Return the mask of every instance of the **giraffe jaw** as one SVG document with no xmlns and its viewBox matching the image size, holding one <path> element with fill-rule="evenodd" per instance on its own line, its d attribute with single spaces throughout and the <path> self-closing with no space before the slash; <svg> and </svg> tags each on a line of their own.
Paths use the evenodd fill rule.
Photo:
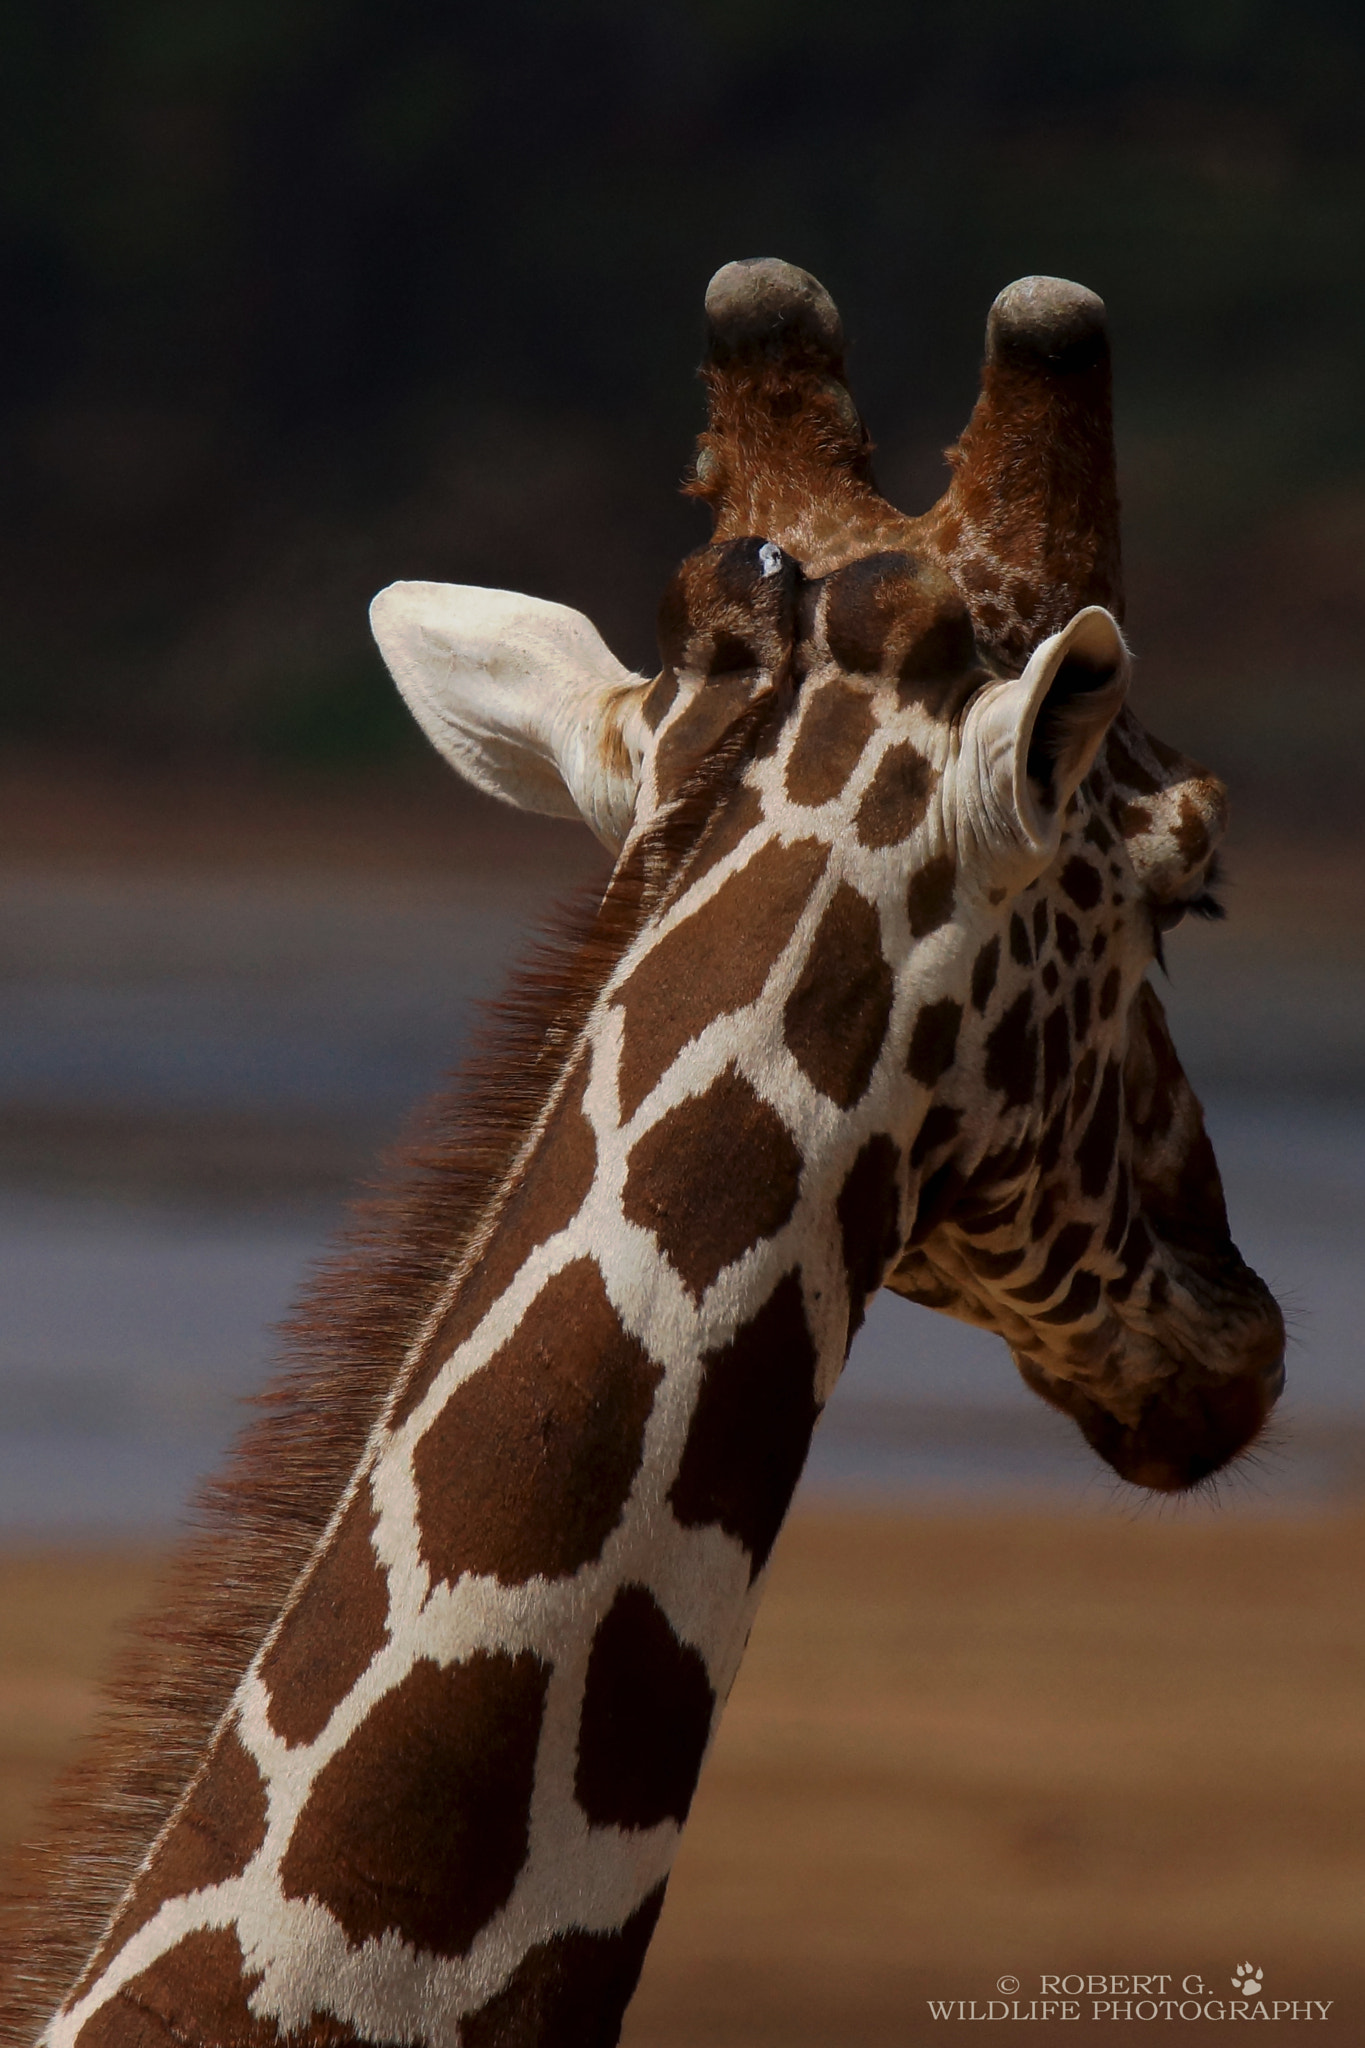
<svg viewBox="0 0 1365 2048">
<path fill-rule="evenodd" d="M 1286 1383 L 1282 1326 L 1276 1335 L 1269 1329 L 1258 1354 L 1238 1372 L 1218 1374 L 1187 1363 L 1143 1397 L 1133 1420 L 1123 1420 L 1083 1384 L 1054 1375 L 1016 1352 L 1015 1363 L 1026 1384 L 1046 1402 L 1073 1418 L 1088 1443 L 1122 1479 L 1145 1490 L 1168 1494 L 1189 1492 L 1203 1484 L 1245 1452 L 1259 1436 Z"/>
</svg>

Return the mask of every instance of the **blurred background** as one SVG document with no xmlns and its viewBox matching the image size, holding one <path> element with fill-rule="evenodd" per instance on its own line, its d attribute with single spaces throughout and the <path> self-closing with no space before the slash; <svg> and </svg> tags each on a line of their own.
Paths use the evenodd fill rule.
<svg viewBox="0 0 1365 2048">
<path fill-rule="evenodd" d="M 471 1017 L 549 901 L 603 871 L 587 834 L 486 805 L 429 758 L 368 641 L 367 599 L 398 575 L 506 585 L 579 606 L 630 664 L 651 669 L 656 594 L 705 521 L 675 490 L 700 422 L 701 297 L 712 270 L 735 255 L 779 254 L 816 272 L 838 300 L 887 495 L 922 510 L 973 402 L 986 309 L 1014 276 L 1052 271 L 1098 289 L 1110 308 L 1137 708 L 1162 736 L 1211 762 L 1234 789 L 1227 926 L 1174 935 L 1167 1001 L 1225 1168 L 1236 1236 L 1288 1305 L 1294 1332 L 1284 1419 L 1254 1466 L 1175 1518 L 1141 1518 L 987 1341 L 898 1302 L 878 1304 L 818 1440 L 797 1525 L 685 1857 L 634 2038 L 664 2043 L 677 2016 L 713 2041 L 902 2041 L 927 1954 L 948 1997 L 988 1995 L 999 1968 L 1154 1967 L 1197 1927 L 1224 1944 L 1292 1947 L 1304 1997 L 1356 1982 L 1342 1888 L 1360 1880 L 1359 1586 L 1365 1480 L 1365 849 L 1360 621 L 1365 600 L 1365 15 L 1343 0 L 944 1 L 517 1 L 440 9 L 406 0 L 2 0 L 0 7 L 0 504 L 0 1586 L 0 1831 L 11 1836 L 87 1711 L 109 1619 L 138 1598 L 191 1490 L 269 1367 L 274 1322 L 378 1152 L 462 1050 Z M 820 1897 L 829 1954 L 790 1947 L 808 1897 Z"/>
</svg>

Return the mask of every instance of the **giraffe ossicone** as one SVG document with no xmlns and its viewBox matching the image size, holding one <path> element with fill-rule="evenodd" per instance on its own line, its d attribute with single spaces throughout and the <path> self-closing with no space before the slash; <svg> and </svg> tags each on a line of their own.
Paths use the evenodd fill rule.
<svg viewBox="0 0 1365 2048">
<path fill-rule="evenodd" d="M 996 302 L 979 399 L 939 506 L 909 519 L 877 495 L 831 301 L 808 274 L 765 260 L 726 267 L 709 290 L 708 419 L 690 489 L 712 508 L 713 540 L 683 562 L 659 609 L 660 675 L 630 676 L 577 613 L 506 593 L 397 583 L 374 603 L 378 642 L 425 730 L 478 786 L 535 809 L 578 812 L 619 856 L 604 898 L 545 972 L 522 1028 L 396 1197 L 383 1233 L 316 1306 L 312 1360 L 246 1464 L 129 1699 L 93 1803 L 66 1821 L 77 1922 L 55 1932 L 12 2041 L 62 2048 L 600 2045 L 618 2038 L 693 1793 L 813 1431 L 878 1285 L 1000 1333 L 1024 1376 L 1129 1481 L 1167 1492 L 1198 1484 L 1256 1436 L 1282 1384 L 1283 1323 L 1231 1242 L 1214 1157 L 1146 976 L 1164 928 L 1204 898 L 1226 805 L 1216 779 L 1150 737 L 1127 708 L 1107 352 L 1099 301 L 1061 280 L 1023 280 Z"/>
</svg>

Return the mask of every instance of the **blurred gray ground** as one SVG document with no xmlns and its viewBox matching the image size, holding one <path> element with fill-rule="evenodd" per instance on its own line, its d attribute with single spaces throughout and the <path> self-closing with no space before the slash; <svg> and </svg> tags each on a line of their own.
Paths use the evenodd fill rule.
<svg viewBox="0 0 1365 2048">
<path fill-rule="evenodd" d="M 461 1055 L 473 1000 L 494 991 L 553 890 L 520 868 L 485 867 L 464 884 L 426 875 L 301 872 L 98 872 L 22 862 L 0 871 L 0 1532 L 76 1532 L 163 1526 L 218 1455 L 271 1359 L 270 1331 L 337 1222 L 345 1196 L 413 1106 Z M 1358 918 L 1332 912 L 1304 886 L 1301 911 L 1275 899 L 1276 864 L 1262 861 L 1227 927 L 1175 933 L 1166 998 L 1185 1062 L 1206 1100 L 1239 1243 L 1288 1305 L 1293 1333 L 1289 1390 L 1271 1445 L 1221 1495 L 1241 1507 L 1286 1505 L 1365 1484 L 1365 1260 L 1365 943 Z M 997 1342 L 886 1296 L 875 1307 L 819 1434 L 805 1483 L 812 1492 L 925 1498 L 1034 1492 L 1095 1506 L 1120 1494 L 1072 1429 L 1025 1392 Z"/>
</svg>

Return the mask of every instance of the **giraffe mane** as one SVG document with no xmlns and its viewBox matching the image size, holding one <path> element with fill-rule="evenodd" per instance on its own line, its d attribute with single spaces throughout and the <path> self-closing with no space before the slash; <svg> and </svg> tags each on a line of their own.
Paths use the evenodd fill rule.
<svg viewBox="0 0 1365 2048">
<path fill-rule="evenodd" d="M 280 1332 L 282 1365 L 219 1474 L 203 1484 L 190 1509 L 191 1528 L 149 1610 L 127 1628 L 87 1750 L 57 1784 L 41 1838 L 20 1850 L 0 1901 L 6 1967 L 0 1979 L 0 2045 L 25 2048 L 76 1978 L 146 1852 L 193 1775 L 208 1739 L 322 1534 L 434 1302 L 509 1186 L 519 1156 L 553 1095 L 601 988 L 706 834 L 718 803 L 738 780 L 759 732 L 778 712 L 772 694 L 759 694 L 688 777 L 670 806 L 622 857 L 604 897 L 592 884 L 551 914 L 502 996 L 482 1005 L 472 1048 L 452 1086 L 429 1101 L 385 1159 Z"/>
</svg>

